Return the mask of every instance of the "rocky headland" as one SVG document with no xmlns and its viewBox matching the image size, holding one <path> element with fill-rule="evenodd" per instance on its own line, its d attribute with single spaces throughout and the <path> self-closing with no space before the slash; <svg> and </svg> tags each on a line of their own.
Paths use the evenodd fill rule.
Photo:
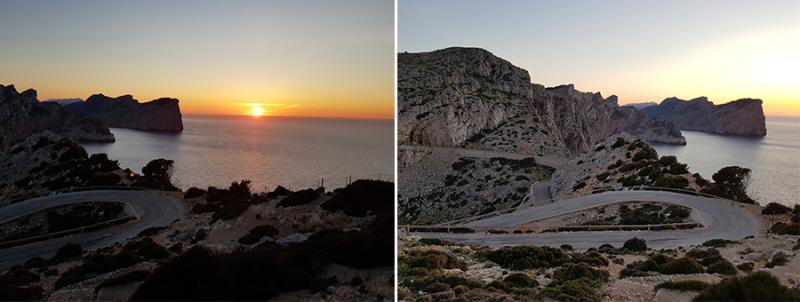
<svg viewBox="0 0 800 302">
<path fill-rule="evenodd" d="M 182 116 L 180 111 L 179 100 L 172 98 L 160 98 L 149 102 L 141 103 L 128 94 L 114 98 L 98 93 L 87 98 L 85 102 L 79 102 L 68 104 L 65 108 L 80 115 L 97 119 L 101 121 L 108 127 L 130 128 L 139 130 L 152 131 L 179 132 L 183 130 Z"/>
<path fill-rule="evenodd" d="M 762 105 L 763 101 L 759 99 L 741 99 L 718 105 L 711 102 L 705 97 L 700 97 L 687 101 L 672 97 L 666 99 L 656 106 L 651 106 L 639 109 L 641 113 L 658 120 L 670 121 L 682 130 L 700 131 L 718 134 L 729 135 L 756 136 L 765 136 L 767 132 Z"/>
<path fill-rule="evenodd" d="M 601 94 L 580 92 L 571 85 L 548 88 L 532 82 L 528 72 L 482 49 L 454 47 L 425 53 L 401 53 L 398 57 L 398 92 L 399 114 L 398 143 L 402 145 L 417 145 L 472 148 L 542 155 L 571 155 L 590 150 L 591 146 L 620 131 L 625 131 L 649 141 L 665 143 L 684 144 L 685 140 L 678 129 L 668 122 L 658 121 L 641 114 L 633 108 L 618 106 L 616 95 L 604 99 Z"/>
<path fill-rule="evenodd" d="M 114 142 L 114 136 L 100 120 L 88 117 L 76 115 L 65 109 L 56 103 L 50 102 L 40 102 L 37 98 L 37 91 L 29 89 L 19 93 L 13 85 L 4 86 L 0 84 L 0 150 L 4 150 L 16 143 L 20 142 L 38 132 L 49 131 L 80 141 L 105 142 Z"/>
</svg>

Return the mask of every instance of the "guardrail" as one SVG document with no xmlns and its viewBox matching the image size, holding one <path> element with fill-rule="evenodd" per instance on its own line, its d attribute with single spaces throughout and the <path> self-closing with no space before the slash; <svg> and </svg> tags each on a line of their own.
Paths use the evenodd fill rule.
<svg viewBox="0 0 800 302">
<path fill-rule="evenodd" d="M 57 238 L 80 233 L 92 231 L 111 226 L 126 223 L 137 218 L 133 216 L 126 216 L 105 221 L 82 227 L 56 232 L 19 239 L 5 241 L 0 243 L 0 249 L 3 249 L 35 242 L 45 240 Z"/>
<path fill-rule="evenodd" d="M 144 191 L 165 192 L 156 189 L 140 187 L 130 186 L 88 186 L 84 187 L 72 187 L 64 189 L 57 190 L 44 193 L 34 193 L 22 195 L 17 196 L 0 201 L 0 204 L 12 204 L 20 202 L 26 200 L 34 198 L 54 195 L 59 194 L 75 192 L 80 192 L 98 190 L 116 190 L 139 191 Z"/>
<path fill-rule="evenodd" d="M 603 187 L 592 191 L 591 195 L 614 191 L 625 191 L 630 190 L 637 191 L 642 190 L 663 191 L 700 196 L 725 201 L 731 201 L 723 197 L 691 190 L 664 187 L 646 186 L 633 186 L 617 188 L 607 187 Z M 510 208 L 498 210 L 465 218 L 458 219 L 437 224 L 431 227 L 443 227 L 461 224 L 476 220 L 505 214 L 534 206 L 533 203 L 524 203 Z M 562 200 L 573 199 L 577 197 L 561 197 L 548 199 L 540 202 L 546 202 L 553 203 Z"/>
</svg>

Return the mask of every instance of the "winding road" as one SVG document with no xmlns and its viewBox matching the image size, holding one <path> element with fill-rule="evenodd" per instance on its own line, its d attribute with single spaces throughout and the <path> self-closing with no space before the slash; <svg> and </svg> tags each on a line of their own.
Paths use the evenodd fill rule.
<svg viewBox="0 0 800 302">
<path fill-rule="evenodd" d="M 135 237 L 141 231 L 152 227 L 167 226 L 176 220 L 184 218 L 187 214 L 184 206 L 179 200 L 155 191 L 95 190 L 60 194 L 34 198 L 0 208 L 0 223 L 9 221 L 24 215 L 51 207 L 86 202 L 120 202 L 128 205 L 134 212 L 137 218 L 129 222 L 94 231 L 67 236 L 0 250 L 0 272 L 16 265 L 21 264 L 33 257 L 51 258 L 59 248 L 68 243 L 79 243 L 84 250 L 92 250 L 100 248 Z"/>
<path fill-rule="evenodd" d="M 756 215 L 732 201 L 672 192 L 643 190 L 641 191 L 618 191 L 601 193 L 550 203 L 520 209 L 514 212 L 467 222 L 453 227 L 467 227 L 479 229 L 494 228 L 511 228 L 554 217 L 599 206 L 628 201 L 650 201 L 681 205 L 692 208 L 692 218 L 706 226 L 700 228 L 681 230 L 657 231 L 610 231 L 535 233 L 527 234 L 490 234 L 482 232 L 470 233 L 445 233 L 415 232 L 414 235 L 431 238 L 440 238 L 459 243 L 485 245 L 492 247 L 523 245 L 544 245 L 556 247 L 566 243 L 577 249 L 584 250 L 607 243 L 619 248 L 627 240 L 634 237 L 645 239 L 650 248 L 676 248 L 682 246 L 698 245 L 708 240 L 719 239 L 737 240 L 756 234 L 765 227 Z"/>
</svg>

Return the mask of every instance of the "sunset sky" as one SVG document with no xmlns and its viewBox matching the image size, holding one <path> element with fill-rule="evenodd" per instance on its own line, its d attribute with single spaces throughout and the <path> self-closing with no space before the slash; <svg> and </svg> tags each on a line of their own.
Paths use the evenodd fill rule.
<svg viewBox="0 0 800 302">
<path fill-rule="evenodd" d="M 529 71 L 534 82 L 550 86 L 573 82 L 578 90 L 619 95 L 621 103 L 659 101 L 672 96 L 687 99 L 703 96 L 718 104 L 745 97 L 764 99 L 766 115 L 800 116 L 800 1 L 638 1 L 600 1 L 487 1 L 453 0 L 429 1 L 403 0 L 398 3 L 398 51 L 421 52 L 456 46 L 481 47 Z"/>
<path fill-rule="evenodd" d="M 35 88 L 41 100 L 55 98 L 85 98 L 94 93 L 103 93 L 110 96 L 131 94 L 141 102 L 167 96 L 180 99 L 182 112 L 192 114 L 248 114 L 255 110 L 267 115 L 345 117 L 389 119 L 393 117 L 394 14 L 392 1 L 178 1 L 70 1 L 3 1 L 0 13 L 0 84 L 13 84 L 20 90 Z"/>
</svg>

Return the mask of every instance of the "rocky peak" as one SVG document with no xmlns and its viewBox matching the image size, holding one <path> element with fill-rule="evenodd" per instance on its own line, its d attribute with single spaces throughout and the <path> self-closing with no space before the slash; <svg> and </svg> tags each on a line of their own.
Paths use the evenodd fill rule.
<svg viewBox="0 0 800 302">
<path fill-rule="evenodd" d="M 108 128 L 103 126 L 98 120 L 75 115 L 55 103 L 39 102 L 35 90 L 29 89 L 19 93 L 13 85 L 4 86 L 0 84 L 0 150 L 4 150 L 13 144 L 21 141 L 31 135 L 45 131 L 51 131 L 57 134 L 81 141 L 110 142 L 115 140 Z"/>
<path fill-rule="evenodd" d="M 99 119 L 109 127 L 129 128 L 150 131 L 158 131 L 179 132 L 183 130 L 182 119 L 178 100 L 173 98 L 160 98 L 149 102 L 141 103 L 132 96 L 128 94 L 116 97 L 109 97 L 102 94 L 94 94 L 82 102 L 72 103 L 65 107 L 70 110 L 79 114 Z"/>
<path fill-rule="evenodd" d="M 700 97 L 687 101 L 673 97 L 665 99 L 660 105 L 642 108 L 641 113 L 660 120 L 672 122 L 681 129 L 707 132 L 719 134 L 754 136 L 766 136 L 766 126 L 761 99 L 742 99 L 719 105 L 715 105 L 705 97 Z"/>
<path fill-rule="evenodd" d="M 485 50 L 474 48 L 449 48 L 425 53 L 402 53 L 398 55 L 398 89 L 399 105 L 398 138 L 400 144 L 440 146 L 467 146 L 471 148 L 498 150 L 532 154 L 567 154 L 589 150 L 591 146 L 617 132 L 626 130 L 650 140 L 671 143 L 685 143 L 679 131 L 667 122 L 657 122 L 633 110 L 618 107 L 615 97 L 603 98 L 601 94 L 580 92 L 571 84 L 550 88 L 531 83 L 528 71 L 515 66 Z"/>
</svg>

